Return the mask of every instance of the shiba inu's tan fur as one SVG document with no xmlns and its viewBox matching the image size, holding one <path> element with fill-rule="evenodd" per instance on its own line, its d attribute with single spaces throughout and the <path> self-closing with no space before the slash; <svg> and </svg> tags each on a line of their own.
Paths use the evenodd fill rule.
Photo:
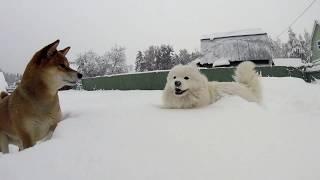
<svg viewBox="0 0 320 180">
<path fill-rule="evenodd" d="M 11 95 L 5 93 L 1 93 L 0 106 L 0 152 L 7 153 L 9 152 L 8 145 L 13 144 L 18 145 L 20 150 L 31 147 L 38 141 L 46 138 L 50 138 L 58 123 L 62 117 L 59 103 L 58 92 L 59 89 L 66 85 L 75 85 L 76 81 L 82 77 L 82 75 L 76 71 L 70 68 L 67 58 L 65 56 L 71 47 L 68 47 L 59 51 L 56 50 L 60 40 L 57 40 L 35 53 L 35 54 L 27 66 L 22 78 L 21 83 Z"/>
</svg>

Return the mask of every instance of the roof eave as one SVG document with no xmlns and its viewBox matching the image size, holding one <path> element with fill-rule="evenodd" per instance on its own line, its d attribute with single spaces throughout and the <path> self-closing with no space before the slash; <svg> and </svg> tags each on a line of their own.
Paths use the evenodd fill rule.
<svg viewBox="0 0 320 180">
<path fill-rule="evenodd" d="M 257 34 L 253 34 L 243 35 L 229 36 L 224 37 L 212 38 L 204 38 L 200 39 L 201 41 L 204 40 L 210 40 L 223 39 L 228 38 L 241 37 L 254 36 L 263 35 L 267 35 L 267 33 L 261 33 Z"/>
</svg>

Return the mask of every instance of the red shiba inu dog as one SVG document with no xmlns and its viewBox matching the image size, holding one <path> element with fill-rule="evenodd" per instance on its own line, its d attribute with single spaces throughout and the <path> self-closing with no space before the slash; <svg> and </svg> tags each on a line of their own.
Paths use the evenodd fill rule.
<svg viewBox="0 0 320 180">
<path fill-rule="evenodd" d="M 62 117 L 58 95 L 58 90 L 64 86 L 68 85 L 71 86 L 76 84 L 77 80 L 81 79 L 82 75 L 76 71 L 70 68 L 67 58 L 65 56 L 68 52 L 70 47 L 57 51 L 59 39 L 43 48 L 34 55 L 26 68 L 22 78 L 21 83 L 11 95 L 2 92 L 0 97 L 0 152 L 7 153 L 9 152 L 8 145 L 13 144 L 18 145 L 20 150 L 34 146 L 37 141 L 51 138 L 52 134 Z"/>
</svg>

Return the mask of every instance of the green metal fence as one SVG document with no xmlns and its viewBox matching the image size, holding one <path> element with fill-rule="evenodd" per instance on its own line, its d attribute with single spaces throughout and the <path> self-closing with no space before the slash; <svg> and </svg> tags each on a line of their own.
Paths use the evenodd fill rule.
<svg viewBox="0 0 320 180">
<path fill-rule="evenodd" d="M 166 82 L 166 77 L 168 73 L 167 71 L 162 71 L 164 72 L 150 72 L 146 73 L 128 74 L 109 76 L 102 77 L 98 77 L 83 79 L 82 81 L 82 85 L 83 89 L 88 90 L 101 90 L 99 89 L 108 90 L 138 90 L 136 89 L 143 90 L 157 90 L 163 88 Z"/>
<path fill-rule="evenodd" d="M 164 87 L 166 82 L 166 78 L 169 71 L 156 71 L 154 72 L 148 72 L 132 74 L 126 74 L 109 76 L 89 78 L 82 79 L 82 86 L 84 90 L 162 90 Z M 257 67 L 256 69 L 258 73 L 265 77 L 295 77 L 303 79 L 309 83 L 312 79 L 316 77 L 320 78 L 320 72 L 314 72 L 310 74 L 305 73 L 302 69 L 291 67 L 275 66 L 270 67 Z M 201 72 L 207 76 L 210 81 L 222 81 L 229 82 L 233 80 L 232 77 L 234 73 L 235 68 L 226 68 L 201 69 Z"/>
<path fill-rule="evenodd" d="M 307 82 L 311 82 L 316 80 L 320 80 L 320 71 L 314 71 L 310 72 L 306 72 L 306 80 Z"/>
</svg>

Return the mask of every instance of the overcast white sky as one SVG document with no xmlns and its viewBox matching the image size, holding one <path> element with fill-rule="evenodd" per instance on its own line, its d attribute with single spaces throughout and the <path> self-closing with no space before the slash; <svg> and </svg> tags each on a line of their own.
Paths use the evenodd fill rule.
<svg viewBox="0 0 320 180">
<path fill-rule="evenodd" d="M 145 50 L 149 45 L 171 44 L 176 50 L 184 48 L 191 50 L 200 49 L 200 36 L 209 33 L 230 31 L 249 28 L 261 28 L 274 38 L 286 27 L 305 9 L 313 0 L 195 0 L 191 1 L 185 0 L 92 0 L 88 1 L 74 0 L 57 0 L 53 1 L 39 0 L 0 0 L 0 68 L 6 71 L 22 73 L 27 63 L 35 51 L 57 39 L 61 40 L 60 48 L 67 46 L 72 46 L 68 59 L 73 60 L 77 54 L 89 50 L 93 50 L 101 54 L 116 44 L 126 47 L 128 63 L 133 64 L 137 50 Z M 291 28 L 300 34 L 305 29 L 311 31 L 314 19 L 320 19 L 320 1 L 318 0 L 300 20 Z M 286 32 L 280 39 L 286 39 Z"/>
</svg>

